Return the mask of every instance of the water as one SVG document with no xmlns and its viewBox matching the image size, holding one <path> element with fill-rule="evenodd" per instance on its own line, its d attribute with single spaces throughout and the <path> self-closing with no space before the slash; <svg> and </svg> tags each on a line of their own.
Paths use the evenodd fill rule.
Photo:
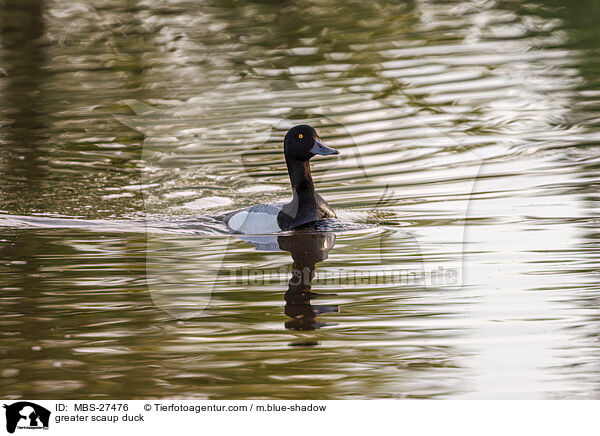
<svg viewBox="0 0 600 436">
<path fill-rule="evenodd" d="M 600 234 L 598 230 L 600 59 L 596 30 L 600 9 L 594 1 L 376 1 L 366 4 L 331 0 L 288 2 L 251 1 L 155 2 L 5 0 L 0 7 L 0 254 L 0 395 L 7 398 L 267 398 L 290 399 L 386 398 L 598 398 Z M 303 121 L 316 126 L 326 144 L 342 151 L 340 158 L 315 158 L 312 167 L 319 193 L 339 212 L 337 227 L 277 236 L 242 238 L 232 236 L 208 217 L 259 202 L 286 201 L 290 191 L 280 143 L 287 126 Z M 293 270 L 308 271 L 308 282 L 294 282 Z"/>
</svg>

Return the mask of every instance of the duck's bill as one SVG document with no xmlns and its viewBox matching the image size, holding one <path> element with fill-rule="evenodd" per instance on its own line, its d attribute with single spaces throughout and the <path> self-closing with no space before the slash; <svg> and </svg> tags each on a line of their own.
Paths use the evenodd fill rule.
<svg viewBox="0 0 600 436">
<path fill-rule="evenodd" d="M 317 155 L 336 155 L 340 152 L 336 150 L 328 147 L 323 144 L 319 141 L 315 139 L 313 147 L 312 147 L 310 151 L 314 154 Z"/>
</svg>

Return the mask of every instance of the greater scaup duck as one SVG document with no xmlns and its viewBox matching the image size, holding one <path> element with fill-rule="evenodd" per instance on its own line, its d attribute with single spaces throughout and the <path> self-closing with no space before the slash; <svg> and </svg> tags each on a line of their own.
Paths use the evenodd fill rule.
<svg viewBox="0 0 600 436">
<path fill-rule="evenodd" d="M 244 209 L 232 212 L 222 217 L 223 221 L 236 232 L 249 234 L 272 233 L 294 229 L 317 221 L 326 218 L 335 218 L 336 214 L 323 198 L 315 190 L 310 168 L 309 161 L 314 155 L 335 155 L 340 153 L 322 144 L 316 130 L 308 125 L 298 125 L 290 129 L 284 137 L 284 153 L 293 193 L 293 200 L 286 204 L 262 204 L 254 205 Z"/>
</svg>

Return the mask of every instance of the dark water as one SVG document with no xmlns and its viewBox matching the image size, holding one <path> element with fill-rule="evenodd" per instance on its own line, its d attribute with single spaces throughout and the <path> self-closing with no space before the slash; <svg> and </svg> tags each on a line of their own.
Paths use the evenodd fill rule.
<svg viewBox="0 0 600 436">
<path fill-rule="evenodd" d="M 599 398 L 600 242 L 599 221 L 600 82 L 599 3 L 592 1 L 275 1 L 91 1 L 3 0 L 0 4 L 0 396 L 12 398 L 264 398 L 297 399 L 380 398 Z M 319 192 L 339 213 L 338 227 L 266 237 L 233 237 L 207 217 L 260 202 L 286 201 L 290 190 L 280 145 L 287 127 L 300 122 L 314 124 L 327 144 L 343 151 L 339 158 L 313 160 L 313 171 Z"/>
</svg>

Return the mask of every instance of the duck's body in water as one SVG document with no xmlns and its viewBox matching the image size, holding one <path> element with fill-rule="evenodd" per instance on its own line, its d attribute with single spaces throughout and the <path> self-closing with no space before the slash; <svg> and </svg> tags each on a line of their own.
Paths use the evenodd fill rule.
<svg viewBox="0 0 600 436">
<path fill-rule="evenodd" d="M 316 192 L 311 174 L 309 160 L 316 155 L 335 155 L 340 153 L 322 144 L 315 129 L 307 125 L 300 125 L 292 128 L 288 131 L 284 139 L 284 154 L 292 188 L 293 198 L 289 203 L 271 204 L 260 204 L 226 214 L 220 218 L 233 230 L 240 233 L 272 233 L 299 228 L 326 218 L 335 218 L 336 214 L 323 198 Z"/>
</svg>

